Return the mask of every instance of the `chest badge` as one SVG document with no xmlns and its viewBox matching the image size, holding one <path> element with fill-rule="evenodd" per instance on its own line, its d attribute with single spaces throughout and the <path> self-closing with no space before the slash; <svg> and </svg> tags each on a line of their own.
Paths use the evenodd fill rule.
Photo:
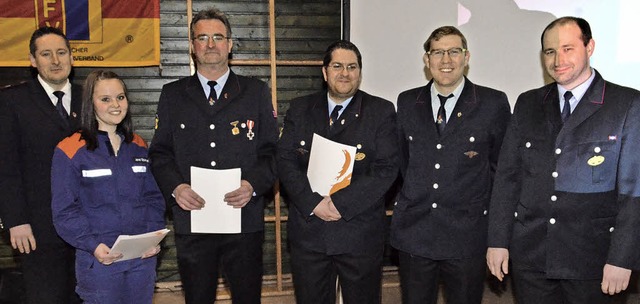
<svg viewBox="0 0 640 304">
<path fill-rule="evenodd" d="M 603 163 L 605 159 L 605 157 L 601 155 L 597 155 L 592 157 L 591 157 L 587 162 L 589 166 L 597 166 Z"/>
<path fill-rule="evenodd" d="M 247 133 L 247 137 L 250 141 L 251 140 L 254 138 L 255 134 L 253 131 L 253 130 L 255 123 L 253 120 L 247 120 L 246 123 L 248 129 Z"/>
<path fill-rule="evenodd" d="M 479 153 L 475 151 L 466 151 L 468 152 L 464 152 L 464 156 L 465 155 L 470 158 L 472 158 L 478 155 Z"/>
<path fill-rule="evenodd" d="M 238 135 L 240 133 L 239 129 L 237 125 L 238 125 L 239 121 L 234 121 L 229 124 L 233 126 L 233 127 L 231 131 L 233 135 Z"/>
<path fill-rule="evenodd" d="M 364 159 L 365 159 L 366 156 L 365 153 L 359 152 L 357 154 L 356 152 L 355 159 L 356 161 L 360 161 Z"/>
</svg>

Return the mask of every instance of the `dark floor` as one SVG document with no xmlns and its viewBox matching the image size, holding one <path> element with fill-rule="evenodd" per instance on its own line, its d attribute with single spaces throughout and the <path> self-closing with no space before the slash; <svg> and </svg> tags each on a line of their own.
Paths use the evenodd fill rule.
<svg viewBox="0 0 640 304">
<path fill-rule="evenodd" d="M 184 300 L 181 291 L 173 286 L 165 284 L 160 286 L 154 298 L 153 304 L 184 304 Z M 386 277 L 383 285 L 382 300 L 382 304 L 396 304 L 401 303 L 401 298 L 399 285 L 396 277 Z M 514 303 L 510 289 L 506 286 L 504 291 L 498 294 L 490 290 L 487 285 L 482 304 L 510 304 Z M 291 288 L 287 288 L 289 294 L 281 295 L 263 296 L 262 301 L 263 304 L 291 304 L 295 303 Z M 227 304 L 231 304 L 231 300 L 225 299 L 221 299 L 215 303 Z M 627 302 L 627 304 L 640 304 L 640 302 Z M 438 303 L 444 303 L 441 295 Z"/>
<path fill-rule="evenodd" d="M 496 280 L 487 281 L 482 304 L 514 304 L 515 302 L 509 284 L 496 282 Z M 183 296 L 176 283 L 162 283 L 165 285 L 159 285 L 158 291 L 155 296 L 153 304 L 184 304 Z M 401 303 L 401 298 L 399 285 L 397 275 L 391 274 L 385 274 L 382 295 L 382 304 L 397 304 Z M 263 292 L 265 295 L 262 299 L 262 304 L 291 304 L 296 303 L 291 290 L 290 283 L 285 285 L 285 292 L 275 292 L 266 290 L 271 288 L 267 286 Z M 622 298 L 614 304 L 640 304 L 639 284 L 637 276 L 632 276 L 632 284 L 629 289 L 626 298 Z M 226 299 L 221 299 L 215 303 L 228 304 L 232 304 L 226 295 L 222 296 Z M 445 304 L 441 291 L 438 303 Z"/>
</svg>

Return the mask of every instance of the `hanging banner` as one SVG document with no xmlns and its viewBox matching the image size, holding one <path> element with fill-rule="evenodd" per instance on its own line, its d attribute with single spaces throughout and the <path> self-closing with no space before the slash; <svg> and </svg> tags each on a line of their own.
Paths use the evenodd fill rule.
<svg viewBox="0 0 640 304">
<path fill-rule="evenodd" d="M 19 1 L 0 1 L 0 36 L 0 49 L 3 53 L 0 57 L 0 66 L 10 67 L 29 66 L 29 39 L 34 30 L 43 26 L 59 27 L 67 36 L 71 43 L 71 49 L 75 67 L 122 67 L 159 65 L 160 51 L 159 0 L 137 0 L 133 1 L 113 0 L 21 0 Z"/>
</svg>

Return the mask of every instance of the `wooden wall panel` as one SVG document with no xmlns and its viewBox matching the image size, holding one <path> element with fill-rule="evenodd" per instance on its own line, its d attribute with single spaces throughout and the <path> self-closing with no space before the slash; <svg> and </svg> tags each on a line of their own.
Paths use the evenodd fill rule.
<svg viewBox="0 0 640 304">
<path fill-rule="evenodd" d="M 187 0 L 161 0 L 161 67 L 110 68 L 123 78 L 127 86 L 136 130 L 145 140 L 150 141 L 153 135 L 156 108 L 162 85 L 186 76 L 190 74 L 188 47 Z M 332 42 L 340 38 L 340 0 L 276 0 L 276 52 L 278 60 L 320 60 L 327 46 Z M 269 59 L 269 9 L 267 0 L 221 1 L 192 0 L 194 11 L 213 6 L 226 12 L 232 25 L 234 48 L 232 56 L 233 60 L 252 59 Z M 280 122 L 287 111 L 290 99 L 312 93 L 322 88 L 323 82 L 320 66 L 282 66 L 277 68 L 277 86 L 278 100 L 277 109 Z M 173 240 L 171 235 L 165 244 L 158 270 L 158 280 L 171 281 L 178 280 Z M 33 76 L 30 67 L 17 68 L 0 67 L 0 87 L 20 82 Z M 265 239 L 265 275 L 275 274 L 275 237 L 272 223 L 268 223 Z M 244 66 L 239 63 L 231 68 L 238 74 L 257 77 L 262 80 L 270 82 L 270 66 Z M 4 240 L 0 245 L 0 269 L 14 268 L 18 259 L 12 258 L 13 252 Z M 93 68 L 74 68 L 73 84 L 81 84 Z M 284 272 L 289 272 L 287 251 L 283 250 Z M 266 213 L 273 215 L 273 201 L 267 208 Z M 286 228 L 283 232 L 284 247 L 286 248 Z M 283 213 L 287 214 L 285 204 Z"/>
</svg>

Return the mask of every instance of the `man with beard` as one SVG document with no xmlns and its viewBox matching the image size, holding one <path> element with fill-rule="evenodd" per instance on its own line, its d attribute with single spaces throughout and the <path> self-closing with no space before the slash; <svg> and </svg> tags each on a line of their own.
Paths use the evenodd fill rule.
<svg viewBox="0 0 640 304">
<path fill-rule="evenodd" d="M 327 86 L 327 90 L 292 100 L 285 119 L 283 132 L 278 147 L 278 167 L 279 175 L 289 209 L 288 235 L 291 252 L 291 262 L 296 299 L 298 303 L 334 303 L 336 299 L 336 276 L 340 285 L 344 302 L 348 304 L 365 303 L 379 303 L 381 299 L 381 265 L 383 256 L 385 219 L 384 196 L 396 177 L 398 168 L 395 111 L 392 103 L 359 90 L 362 64 L 361 55 L 357 47 L 349 41 L 337 41 L 329 46 L 324 56 L 322 70 Z M 357 147 L 350 184 L 330 195 L 322 195 L 312 190 L 307 175 L 307 171 L 314 133 L 336 142 Z"/>
</svg>

